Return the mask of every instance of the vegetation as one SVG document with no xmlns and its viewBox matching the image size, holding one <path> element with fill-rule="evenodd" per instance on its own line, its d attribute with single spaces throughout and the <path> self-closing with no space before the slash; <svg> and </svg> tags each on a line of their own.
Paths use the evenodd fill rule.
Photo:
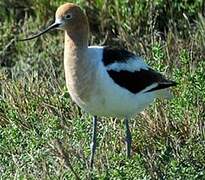
<svg viewBox="0 0 205 180">
<path fill-rule="evenodd" d="M 70 99 L 65 86 L 63 63 L 63 32 L 54 31 L 35 40 L 24 42 L 17 42 L 17 37 L 26 37 L 38 31 L 49 24 L 53 19 L 56 8 L 66 1 L 60 0 L 53 1 L 47 0 L 0 0 L 0 7 L 0 132 L 0 179 L 73 179 L 77 178 L 88 179 L 205 179 L 205 65 L 205 4 L 203 0 L 181 1 L 151 0 L 153 1 L 133 0 L 100 0 L 90 1 L 77 0 L 72 2 L 78 3 L 88 14 L 91 29 L 90 44 L 98 45 L 103 44 L 126 48 L 144 57 L 147 63 L 179 83 L 177 87 L 173 89 L 174 98 L 170 101 L 158 100 L 130 122 L 133 136 L 133 157 L 129 160 L 124 157 L 124 129 L 122 120 L 107 118 L 102 118 L 99 123 L 98 130 L 98 145 L 94 168 L 92 172 L 88 171 L 88 162 L 90 151 L 89 147 L 91 130 L 91 116 L 80 110 Z"/>
</svg>

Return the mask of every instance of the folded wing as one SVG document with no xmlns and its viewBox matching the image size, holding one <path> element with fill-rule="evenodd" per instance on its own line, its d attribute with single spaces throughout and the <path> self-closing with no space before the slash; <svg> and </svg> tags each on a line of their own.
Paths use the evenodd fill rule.
<svg viewBox="0 0 205 180">
<path fill-rule="evenodd" d="M 171 87 L 171 86 L 175 86 L 177 83 L 173 81 L 169 80 L 167 80 L 164 76 L 150 68 L 147 64 L 144 63 L 143 59 L 125 50 L 116 49 L 105 47 L 103 51 L 103 62 L 108 74 L 117 85 L 126 89 L 132 93 L 137 94 L 135 93 L 141 92 L 145 93 L 154 91 Z"/>
</svg>

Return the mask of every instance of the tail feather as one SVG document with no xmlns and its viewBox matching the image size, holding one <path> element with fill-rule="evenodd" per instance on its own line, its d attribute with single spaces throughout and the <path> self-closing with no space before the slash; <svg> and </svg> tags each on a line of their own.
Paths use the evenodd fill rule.
<svg viewBox="0 0 205 180">
<path fill-rule="evenodd" d="M 173 94 L 172 94 L 170 89 L 166 88 L 167 89 L 161 89 L 156 91 L 156 95 L 158 99 L 159 98 L 172 99 L 173 98 Z"/>
</svg>

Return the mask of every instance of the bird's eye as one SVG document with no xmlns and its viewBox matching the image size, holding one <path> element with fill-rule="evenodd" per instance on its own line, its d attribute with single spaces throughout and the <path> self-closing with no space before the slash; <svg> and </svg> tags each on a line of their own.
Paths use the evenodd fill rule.
<svg viewBox="0 0 205 180">
<path fill-rule="evenodd" d="M 72 15 L 70 14 L 68 14 L 64 17 L 67 19 L 71 19 L 72 17 Z"/>
</svg>

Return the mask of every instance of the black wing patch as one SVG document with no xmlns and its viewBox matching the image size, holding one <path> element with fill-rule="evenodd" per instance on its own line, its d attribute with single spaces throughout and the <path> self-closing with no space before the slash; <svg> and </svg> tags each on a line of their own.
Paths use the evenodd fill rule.
<svg viewBox="0 0 205 180">
<path fill-rule="evenodd" d="M 166 80 L 160 73 L 158 73 L 150 68 L 148 70 L 142 69 L 139 71 L 132 72 L 124 70 L 122 70 L 118 72 L 113 70 L 109 70 L 107 71 L 109 75 L 113 80 L 115 83 L 131 92 L 135 94 L 143 90 L 154 83 L 158 83 L 159 84 L 155 87 L 145 92 L 149 92 L 161 89 L 167 88 L 171 86 L 175 86 L 177 83 L 173 81 Z"/>
<path fill-rule="evenodd" d="M 126 50 L 122 49 L 117 49 L 108 47 L 104 47 L 103 50 L 103 58 L 102 60 L 104 64 L 104 66 L 106 66 L 115 62 L 126 62 L 129 58 L 136 57 L 134 54 Z"/>
</svg>

